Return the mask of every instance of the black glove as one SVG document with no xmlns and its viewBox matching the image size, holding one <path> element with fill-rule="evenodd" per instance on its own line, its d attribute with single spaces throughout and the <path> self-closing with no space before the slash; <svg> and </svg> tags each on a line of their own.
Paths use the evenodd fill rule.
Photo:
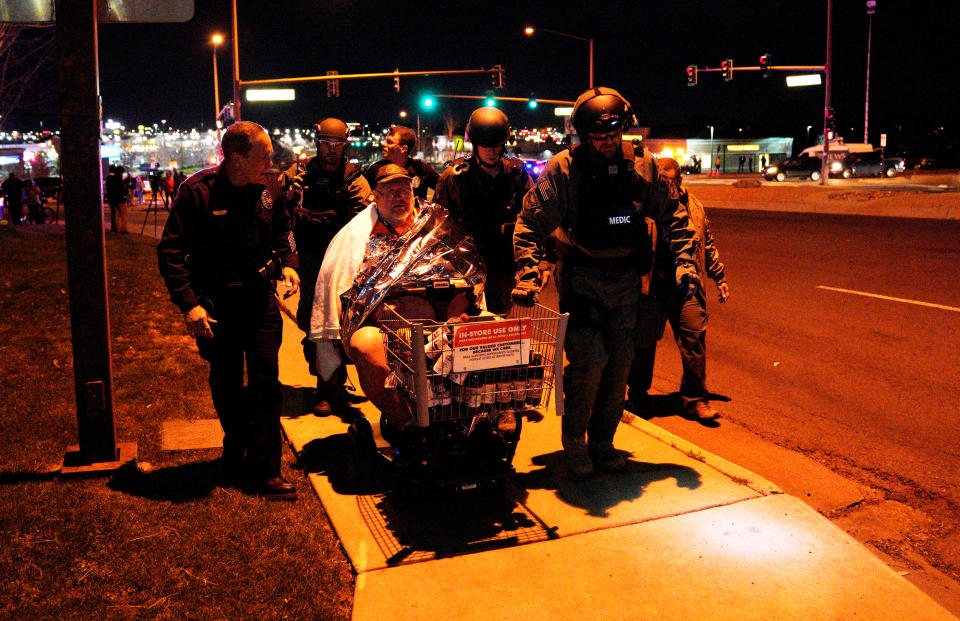
<svg viewBox="0 0 960 621">
<path fill-rule="evenodd" d="M 319 226 L 324 226 L 334 222 L 338 217 L 337 211 L 332 210 L 328 210 L 316 212 L 301 208 L 296 208 L 295 215 L 298 222 L 305 222 Z"/>
<path fill-rule="evenodd" d="M 702 287 L 699 277 L 695 272 L 686 272 L 682 274 L 680 281 L 680 290 L 684 297 L 684 300 L 689 300 L 699 295 Z"/>
</svg>

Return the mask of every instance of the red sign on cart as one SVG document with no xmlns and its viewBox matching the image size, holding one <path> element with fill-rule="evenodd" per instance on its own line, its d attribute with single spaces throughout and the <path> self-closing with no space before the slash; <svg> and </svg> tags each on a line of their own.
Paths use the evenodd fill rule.
<svg viewBox="0 0 960 621">
<path fill-rule="evenodd" d="M 514 366 L 529 363 L 531 331 L 531 322 L 529 317 L 515 320 L 488 321 L 476 323 L 464 323 L 453 328 L 453 372 L 464 372 Z"/>
</svg>

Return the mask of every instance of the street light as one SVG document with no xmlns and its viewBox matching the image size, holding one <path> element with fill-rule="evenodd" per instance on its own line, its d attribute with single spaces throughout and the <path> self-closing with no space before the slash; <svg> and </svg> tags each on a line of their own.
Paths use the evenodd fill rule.
<svg viewBox="0 0 960 621">
<path fill-rule="evenodd" d="M 876 5 L 876 0 L 866 0 L 866 11 L 868 18 L 868 32 L 867 43 L 866 66 L 865 98 L 864 121 L 864 133 L 863 142 L 868 143 L 869 92 L 871 47 L 872 31 L 872 21 Z"/>
<path fill-rule="evenodd" d="M 575 39 L 588 42 L 589 48 L 589 88 L 594 88 L 594 39 L 582 37 L 549 29 L 543 28 L 536 29 L 529 25 L 525 27 L 524 32 L 528 36 L 533 36 L 538 30 L 556 35 Z"/>
<path fill-rule="evenodd" d="M 219 143 L 221 137 L 219 120 L 217 118 L 220 112 L 219 89 L 218 80 L 217 57 L 217 48 L 223 41 L 222 35 L 218 34 L 214 34 L 211 40 L 213 47 L 213 76 L 214 86 L 215 108 L 215 113 L 214 118 L 217 131 L 217 139 Z"/>
</svg>

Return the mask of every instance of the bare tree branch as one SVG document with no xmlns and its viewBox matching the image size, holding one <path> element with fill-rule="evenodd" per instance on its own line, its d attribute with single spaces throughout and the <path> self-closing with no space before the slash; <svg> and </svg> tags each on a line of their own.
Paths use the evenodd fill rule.
<svg viewBox="0 0 960 621">
<path fill-rule="evenodd" d="M 20 109 L 25 94 L 37 95 L 32 103 L 45 96 L 41 93 L 50 92 L 50 85 L 36 83 L 37 74 L 48 64 L 53 61 L 56 48 L 55 41 L 55 29 L 50 25 L 16 24 L 0 23 L 0 132 L 12 113 Z"/>
</svg>

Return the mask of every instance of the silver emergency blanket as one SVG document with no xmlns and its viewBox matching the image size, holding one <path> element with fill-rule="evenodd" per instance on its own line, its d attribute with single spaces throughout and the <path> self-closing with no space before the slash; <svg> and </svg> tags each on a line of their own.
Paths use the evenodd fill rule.
<svg viewBox="0 0 960 621">
<path fill-rule="evenodd" d="M 341 295 L 340 333 L 343 342 L 349 342 L 350 337 L 387 298 L 406 287 L 422 286 L 424 282 L 439 279 L 463 280 L 470 287 L 478 300 L 482 294 L 486 271 L 476 243 L 442 206 L 430 203 L 420 203 L 418 213 L 412 226 L 402 235 L 373 234 L 369 239 L 365 256 L 351 289 Z"/>
</svg>

